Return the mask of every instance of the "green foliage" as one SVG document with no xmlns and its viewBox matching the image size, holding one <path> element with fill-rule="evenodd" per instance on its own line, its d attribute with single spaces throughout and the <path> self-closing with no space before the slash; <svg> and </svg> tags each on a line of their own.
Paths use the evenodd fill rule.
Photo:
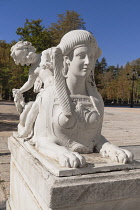
<svg viewBox="0 0 140 210">
<path fill-rule="evenodd" d="M 100 61 L 102 62 L 97 61 L 95 71 L 95 79 L 98 89 L 102 96 L 105 102 L 122 103 L 130 103 L 131 97 L 130 98 L 132 91 L 135 91 L 134 92 L 134 102 L 136 103 L 140 102 L 140 80 L 138 76 L 140 76 L 140 67 L 139 69 L 140 63 L 140 59 L 135 60 L 130 63 L 127 63 L 125 67 L 113 66 L 107 66 L 106 60 L 104 58 Z M 133 90 L 132 89 L 133 80 L 133 75 L 134 73 L 134 90 Z M 135 73 L 132 72 L 135 68 Z"/>
<path fill-rule="evenodd" d="M 58 14 L 58 19 L 57 23 L 52 23 L 50 27 L 49 28 L 45 28 L 42 24 L 42 20 L 41 19 L 33 20 L 26 19 L 24 26 L 22 27 L 17 28 L 17 29 L 16 33 L 20 36 L 19 40 L 27 41 L 31 42 L 34 47 L 36 48 L 37 52 L 38 53 L 39 53 L 46 49 L 56 45 L 59 41 L 62 36 L 67 32 L 71 30 L 78 29 L 83 29 L 85 28 L 84 24 L 85 24 L 83 20 L 77 12 L 67 10 L 66 13 L 62 14 Z M 2 89 L 2 93 L 0 93 L 0 95 L 2 94 L 3 95 L 3 99 L 10 99 L 11 97 L 11 93 L 13 88 L 20 88 L 27 80 L 29 67 L 23 67 L 20 65 L 16 66 L 14 62 L 10 55 L 10 50 L 11 46 L 15 44 L 17 42 L 13 41 L 11 43 L 7 43 L 3 40 L 0 40 L 0 92 Z M 28 91 L 27 96 L 28 97 L 30 97 L 32 91 Z"/>
<path fill-rule="evenodd" d="M 14 42 L 13 42 L 9 44 L 4 41 L 1 40 L 0 43 L 0 88 L 1 86 L 0 91 L 2 88 L 2 93 L 0 93 L 1 94 L 2 94 L 4 99 L 9 99 L 11 96 L 12 88 L 20 88 L 24 83 L 27 79 L 28 72 L 27 67 L 23 67 L 19 65 L 20 66 L 15 65 L 14 61 L 13 60 L 10 55 L 10 51 L 11 47 L 12 46 Z"/>
<path fill-rule="evenodd" d="M 31 20 L 30 22 L 27 18 L 26 21 L 24 25 L 24 27 L 19 27 L 16 32 L 19 36 L 20 34 L 20 40 L 27 41 L 31 42 L 34 47 L 36 48 L 37 52 L 41 52 L 46 49 L 52 46 L 52 43 L 50 34 L 46 28 L 45 30 L 45 27 L 40 24 L 42 24 L 42 20 L 41 19 L 35 20 Z"/>
<path fill-rule="evenodd" d="M 102 71 L 105 71 L 107 68 L 107 63 L 105 58 L 103 57 L 101 60 L 100 65 L 100 69 L 101 67 Z"/>
<path fill-rule="evenodd" d="M 53 39 L 53 44 L 56 45 L 58 44 L 63 36 L 63 35 L 72 30 L 81 29 L 85 29 L 85 23 L 78 13 L 72 10 L 71 12 L 71 10 L 67 10 L 65 13 L 61 14 L 59 14 L 57 15 L 58 19 L 56 23 L 52 23 L 48 30 L 49 30 L 49 31 L 51 35 L 52 41 Z"/>
<path fill-rule="evenodd" d="M 24 40 L 31 42 L 33 46 L 37 49 L 37 52 L 40 52 L 50 47 L 57 45 L 64 34 L 72 30 L 77 29 L 85 29 L 85 23 L 78 13 L 74 11 L 67 10 L 64 14 L 58 14 L 58 19 L 56 23 L 52 23 L 48 28 L 46 28 L 42 25 L 42 21 L 41 19 L 33 20 L 26 19 L 25 23 L 23 27 L 19 27 L 16 32 L 20 37 L 20 40 Z"/>
<path fill-rule="evenodd" d="M 140 103 L 140 79 L 137 77 L 140 76 L 140 58 L 137 59 L 128 63 L 124 66 L 119 67 L 119 65 L 115 66 L 108 66 L 105 58 L 103 57 L 100 62 L 97 59 L 95 70 L 95 80 L 97 87 L 103 98 L 105 102 L 124 103 L 130 103 L 130 96 L 132 92 L 132 86 L 133 70 L 135 69 L 134 93 L 134 99 L 135 103 Z M 85 29 L 85 22 L 78 13 L 72 10 L 67 10 L 65 13 L 57 15 L 57 19 L 56 23 L 53 23 L 47 28 L 44 27 L 41 19 L 36 20 L 32 20 L 26 19 L 24 26 L 17 28 L 16 33 L 20 36 L 20 40 L 29 41 L 36 48 L 38 53 L 39 53 L 48 48 L 57 45 L 64 34 L 72 30 L 77 29 Z M 13 88 L 19 88 L 27 81 L 28 77 L 28 73 L 29 67 L 19 65 L 17 66 L 14 62 L 10 55 L 10 49 L 16 42 L 6 43 L 4 40 L 0 40 L 0 91 L 2 90 L 3 99 L 11 99 L 11 93 Z M 33 97 L 33 90 L 29 90 L 25 95 L 28 99 Z"/>
</svg>

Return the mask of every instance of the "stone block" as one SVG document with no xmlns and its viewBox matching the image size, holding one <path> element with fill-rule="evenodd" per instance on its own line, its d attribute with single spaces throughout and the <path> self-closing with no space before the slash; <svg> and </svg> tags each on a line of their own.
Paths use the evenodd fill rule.
<svg viewBox="0 0 140 210">
<path fill-rule="evenodd" d="M 22 142 L 13 137 L 9 137 L 9 147 L 11 151 L 11 166 L 10 197 L 9 201 L 10 207 L 7 207 L 7 210 L 26 210 L 32 210 L 30 209 L 39 210 L 94 210 L 113 210 L 118 210 L 122 209 L 125 210 L 138 209 L 140 205 L 140 169 L 135 169 L 130 167 L 128 171 L 128 165 L 124 170 L 112 171 L 108 171 L 100 173 L 98 172 L 94 173 L 71 175 L 66 174 L 66 176 L 57 176 L 53 174 L 49 167 L 47 169 L 46 159 L 41 156 L 36 150 L 31 150 L 30 146 Z M 78 170 L 76 169 L 70 169 L 73 170 Z M 53 168 L 55 166 L 55 162 Z"/>
</svg>

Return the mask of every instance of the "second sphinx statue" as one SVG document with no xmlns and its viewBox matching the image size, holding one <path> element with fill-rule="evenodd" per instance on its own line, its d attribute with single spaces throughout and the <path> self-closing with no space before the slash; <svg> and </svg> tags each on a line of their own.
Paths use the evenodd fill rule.
<svg viewBox="0 0 140 210">
<path fill-rule="evenodd" d="M 18 110 L 20 110 L 20 122 L 18 126 L 18 132 L 20 137 L 27 138 L 35 143 L 36 148 L 44 155 L 59 161 L 60 165 L 66 167 L 83 167 L 85 164 L 85 158 L 80 154 L 87 153 L 99 152 L 104 157 L 108 157 L 113 161 L 124 163 L 131 162 L 133 158 L 132 153 L 127 150 L 118 147 L 109 143 L 105 137 L 101 135 L 102 124 L 103 122 L 104 106 L 102 98 L 97 89 L 94 79 L 94 71 L 96 60 L 101 56 L 101 51 L 94 37 L 90 32 L 83 30 L 75 30 L 69 32 L 63 36 L 58 46 L 46 50 L 39 54 L 35 53 L 35 48 L 28 42 L 19 42 L 14 45 L 11 50 L 11 54 L 17 64 L 27 65 L 31 64 L 28 81 L 19 90 L 15 89 L 13 90 Z M 39 92 L 35 101 L 29 103 L 24 106 L 18 101 L 22 100 L 22 93 L 33 87 L 34 82 Z"/>
</svg>

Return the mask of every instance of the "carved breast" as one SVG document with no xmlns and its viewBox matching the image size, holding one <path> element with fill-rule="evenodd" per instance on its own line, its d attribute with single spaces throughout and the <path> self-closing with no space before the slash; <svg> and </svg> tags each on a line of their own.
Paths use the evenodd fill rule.
<svg viewBox="0 0 140 210">
<path fill-rule="evenodd" d="M 99 115 L 96 110 L 91 101 L 90 98 L 85 96 L 86 97 L 80 97 L 72 96 L 72 101 L 75 105 L 75 111 L 77 115 L 78 121 L 77 123 L 83 124 L 84 127 L 89 130 L 92 129 L 96 128 L 97 127 L 97 123 L 99 119 Z"/>
<path fill-rule="evenodd" d="M 97 112 L 89 97 L 85 96 L 86 97 L 76 96 L 71 96 L 71 100 L 73 105 L 73 115 L 75 120 L 73 122 L 72 126 L 67 126 L 69 122 L 65 121 L 62 126 L 61 124 L 60 126 L 59 119 L 62 114 L 59 103 L 57 99 L 55 99 L 53 109 L 52 115 L 53 117 L 52 125 L 52 129 L 53 135 L 59 140 L 59 144 L 61 140 L 62 145 L 64 142 L 71 142 L 75 141 L 89 148 L 93 148 L 93 141 L 97 131 L 99 124 L 100 115 Z"/>
</svg>

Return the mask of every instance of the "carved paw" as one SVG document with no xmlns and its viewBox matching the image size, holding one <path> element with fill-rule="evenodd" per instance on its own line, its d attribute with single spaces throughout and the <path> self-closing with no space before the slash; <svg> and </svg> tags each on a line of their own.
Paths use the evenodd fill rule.
<svg viewBox="0 0 140 210">
<path fill-rule="evenodd" d="M 68 152 L 66 153 L 65 153 L 59 157 L 59 164 L 64 167 L 74 168 L 78 168 L 83 167 L 86 163 L 85 158 L 81 156 L 81 155 L 76 152 Z"/>
<path fill-rule="evenodd" d="M 133 154 L 130 151 L 123 149 L 120 148 L 107 142 L 108 143 L 105 143 L 100 151 L 100 152 L 103 158 L 104 157 L 108 157 L 113 161 L 114 161 L 125 164 L 126 163 L 132 162 L 133 158 Z"/>
</svg>

